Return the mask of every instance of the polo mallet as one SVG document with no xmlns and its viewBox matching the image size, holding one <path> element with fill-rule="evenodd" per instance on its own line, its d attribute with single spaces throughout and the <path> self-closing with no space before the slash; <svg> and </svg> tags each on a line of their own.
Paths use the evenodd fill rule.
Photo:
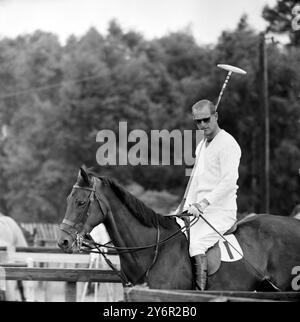
<svg viewBox="0 0 300 322">
<path fill-rule="evenodd" d="M 245 75 L 247 72 L 240 68 L 233 66 L 225 64 L 219 64 L 216 66 L 222 69 L 227 70 L 228 72 L 227 76 L 224 82 L 218 98 L 218 100 L 216 104 L 216 111 L 220 102 L 224 91 L 226 87 L 232 73 L 236 73 Z"/>
</svg>

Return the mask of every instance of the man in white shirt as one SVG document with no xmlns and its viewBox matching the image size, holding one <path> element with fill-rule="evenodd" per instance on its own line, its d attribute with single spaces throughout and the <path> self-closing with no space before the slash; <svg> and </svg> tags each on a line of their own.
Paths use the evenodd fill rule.
<svg viewBox="0 0 300 322">
<path fill-rule="evenodd" d="M 196 289 L 204 290 L 206 286 L 207 274 L 207 264 L 206 251 L 220 239 L 220 235 L 207 224 L 200 216 L 204 217 L 220 234 L 223 234 L 232 227 L 236 220 L 237 206 L 236 199 L 238 174 L 241 152 L 239 145 L 231 135 L 219 127 L 218 122 L 218 115 L 214 104 L 207 100 L 202 100 L 193 105 L 192 110 L 193 118 L 199 130 L 204 130 L 204 138 L 198 145 L 196 149 L 196 159 L 192 175 L 190 184 L 183 207 L 188 213 L 200 218 L 195 225 L 192 225 L 190 229 L 190 253 L 195 271 L 195 275 Z"/>
</svg>

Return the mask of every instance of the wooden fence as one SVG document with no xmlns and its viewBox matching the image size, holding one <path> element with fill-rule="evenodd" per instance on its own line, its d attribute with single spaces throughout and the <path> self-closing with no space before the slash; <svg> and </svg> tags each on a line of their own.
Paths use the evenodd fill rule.
<svg viewBox="0 0 300 322">
<path fill-rule="evenodd" d="M 224 291 L 191 291 L 187 290 L 183 291 L 179 290 L 162 290 L 150 289 L 143 287 L 134 287 L 130 288 L 124 288 L 124 299 L 128 302 L 272 302 L 276 301 L 295 302 L 300 302 L 300 292 L 258 292 Z"/>
<path fill-rule="evenodd" d="M 65 298 L 67 302 L 72 302 L 77 301 L 78 297 L 77 290 L 77 282 L 90 282 L 113 283 L 121 283 L 119 276 L 115 272 L 111 270 L 93 269 L 83 269 L 75 268 L 77 269 L 63 268 L 46 268 L 16 267 L 4 267 L 5 274 L 4 276 L 6 280 L 38 281 L 61 281 L 66 282 L 65 294 Z"/>
<path fill-rule="evenodd" d="M 57 244 L 59 229 L 57 224 L 43 223 L 26 223 L 20 222 L 19 225 L 29 233 L 34 239 L 33 244 L 36 246 L 41 245 L 50 246 L 54 246 Z"/>
<path fill-rule="evenodd" d="M 10 250 L 5 247 L 0 247 L 0 263 L 10 263 L 21 262 L 23 263 L 28 262 L 28 259 L 38 263 L 47 263 L 84 264 L 88 265 L 90 261 L 91 255 L 86 253 L 71 254 L 65 253 L 58 247 L 17 247 Z M 116 251 L 108 251 L 106 254 L 115 265 L 119 265 Z"/>
<path fill-rule="evenodd" d="M 78 286 L 78 282 L 94 282 L 119 284 L 123 293 L 124 301 L 131 302 L 268 302 L 275 301 L 300 302 L 300 292 L 247 292 L 209 291 L 167 290 L 158 290 L 141 287 L 122 288 L 120 279 L 116 272 L 107 269 L 91 267 L 91 257 L 87 254 L 69 254 L 63 253 L 60 249 L 52 247 L 18 247 L 14 250 L 0 247 L 0 267 L 2 279 L 9 280 L 38 281 L 61 281 L 65 282 L 65 300 L 71 302 L 79 299 Z M 107 252 L 109 259 L 119 268 L 119 259 L 115 252 Z M 33 267 L 37 264 L 60 264 L 60 266 L 54 267 Z M 72 268 L 61 267 L 61 265 L 68 266 L 73 264 Z M 0 299 L 4 293 L 0 291 Z M 0 289 L 1 291 L 1 277 L 0 279 Z"/>
<path fill-rule="evenodd" d="M 91 263 L 91 255 L 87 254 L 69 254 L 63 253 L 60 249 L 52 247 L 18 247 L 15 249 L 7 249 L 4 247 L 0 247 L 0 266 L 4 269 L 5 279 L 10 280 L 35 281 L 61 281 L 66 282 L 65 287 L 65 297 L 66 301 L 74 301 L 79 298 L 77 293 L 78 287 L 78 282 L 86 282 L 109 283 L 121 283 L 120 279 L 116 272 L 102 268 L 106 265 L 97 265 L 94 269 Z M 108 252 L 106 256 L 119 268 L 119 259 L 115 252 Z M 41 264 L 50 267 L 40 267 Z"/>
</svg>

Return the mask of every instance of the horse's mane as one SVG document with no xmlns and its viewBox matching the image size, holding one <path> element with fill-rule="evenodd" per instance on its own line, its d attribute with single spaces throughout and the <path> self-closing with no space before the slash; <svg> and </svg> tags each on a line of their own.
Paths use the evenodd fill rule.
<svg viewBox="0 0 300 322">
<path fill-rule="evenodd" d="M 163 228 L 169 228 L 176 222 L 173 218 L 169 217 L 165 217 L 159 214 L 152 209 L 147 206 L 140 200 L 133 195 L 119 184 L 113 179 L 109 177 L 105 176 L 100 176 L 89 169 L 88 173 L 93 175 L 100 179 L 112 189 L 121 202 L 125 204 L 126 206 L 135 217 L 145 225 L 149 227 L 157 226 L 157 221 Z"/>
<path fill-rule="evenodd" d="M 170 228 L 170 224 L 174 223 L 174 220 L 170 217 L 165 217 L 155 211 L 149 207 L 145 205 L 142 201 L 137 198 L 125 189 L 114 180 L 110 178 L 106 177 L 101 177 L 101 179 L 109 185 L 118 197 L 120 201 L 124 203 L 133 215 L 138 219 L 145 225 L 149 227 L 157 226 L 157 222 L 158 223 L 165 228 Z"/>
</svg>

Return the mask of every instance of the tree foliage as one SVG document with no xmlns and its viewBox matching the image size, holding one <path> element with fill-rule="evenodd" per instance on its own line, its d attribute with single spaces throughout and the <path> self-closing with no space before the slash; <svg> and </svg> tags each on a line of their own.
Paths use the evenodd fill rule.
<svg viewBox="0 0 300 322">
<path fill-rule="evenodd" d="M 8 128 L 8 136 L 1 139 L 0 160 L 0 210 L 22 221 L 58 222 L 65 212 L 65 199 L 76 179 L 78 168 L 84 163 L 97 169 L 102 175 L 111 175 L 121 183 L 127 185 L 137 184 L 149 190 L 162 191 L 173 202 L 183 194 L 188 179 L 185 175 L 185 165 L 155 166 L 99 166 L 96 159 L 97 150 L 100 146 L 96 139 L 98 131 L 105 129 L 113 130 L 118 140 L 119 121 L 127 121 L 129 131 L 136 129 L 144 130 L 150 139 L 151 130 L 195 130 L 191 117 L 191 107 L 198 99 L 205 98 L 216 101 L 226 74 L 215 67 L 220 62 L 239 66 L 248 72 L 247 77 L 233 76 L 223 96 L 219 110 L 220 126 L 234 135 L 243 150 L 240 170 L 238 204 L 240 212 L 262 211 L 264 144 L 264 112 L 262 108 L 260 91 L 259 38 L 244 16 L 234 31 L 223 31 L 215 47 L 199 46 L 191 34 L 183 31 L 152 40 L 145 40 L 142 35 L 134 31 L 124 32 L 115 20 L 111 22 L 106 37 L 93 28 L 80 38 L 70 37 L 65 45 L 60 44 L 55 35 L 39 31 L 13 39 L 1 39 L 0 44 L 0 108 L 1 126 L 5 124 Z M 271 125 L 270 133 L 271 143 L 271 213 L 288 215 L 299 200 L 299 188 L 297 178 L 300 156 L 299 106 L 298 99 L 300 85 L 299 48 L 284 48 L 268 45 L 269 96 Z M 145 200 L 155 200 L 158 196 L 145 193 Z"/>
<path fill-rule="evenodd" d="M 266 5 L 263 10 L 262 16 L 268 23 L 267 31 L 273 32 L 277 34 L 284 34 L 289 36 L 291 46 L 300 46 L 300 10 L 295 10 L 296 6 L 299 6 L 299 0 L 277 0 L 276 4 L 272 7 Z M 293 20 L 296 27 L 296 30 L 293 26 Z M 293 14 L 294 10 L 297 12 Z"/>
</svg>

